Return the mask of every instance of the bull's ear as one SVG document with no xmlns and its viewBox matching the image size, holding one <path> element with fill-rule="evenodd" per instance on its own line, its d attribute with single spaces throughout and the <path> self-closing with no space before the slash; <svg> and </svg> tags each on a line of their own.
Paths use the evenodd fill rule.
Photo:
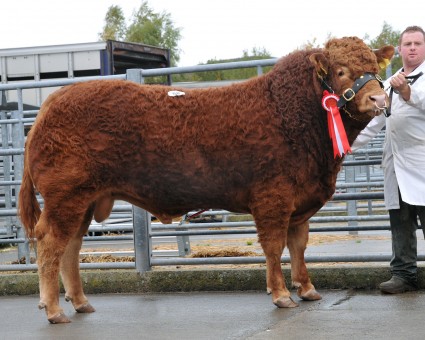
<svg viewBox="0 0 425 340">
<path fill-rule="evenodd" d="M 329 64 L 324 54 L 320 53 L 314 53 L 309 56 L 309 58 L 310 62 L 314 65 L 316 72 L 320 78 L 326 78 L 327 75 L 329 70 Z"/>
<path fill-rule="evenodd" d="M 385 69 L 390 63 L 390 61 L 394 55 L 395 51 L 395 47 L 388 45 L 382 47 L 378 50 L 374 50 L 374 52 L 377 58 L 378 63 L 381 69 Z"/>
</svg>

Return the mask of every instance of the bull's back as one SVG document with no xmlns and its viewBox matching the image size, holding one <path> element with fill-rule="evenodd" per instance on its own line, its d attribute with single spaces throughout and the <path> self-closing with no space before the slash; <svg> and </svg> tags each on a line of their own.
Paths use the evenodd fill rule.
<svg viewBox="0 0 425 340">
<path fill-rule="evenodd" d="M 185 96 L 173 97 L 168 94 L 170 87 L 140 85 L 127 81 L 113 80 L 111 81 L 97 81 L 82 83 L 63 88 L 50 95 L 42 107 L 32 131 L 40 139 L 46 130 L 60 135 L 81 136 L 97 133 L 114 137 L 113 142 L 122 137 L 127 138 L 128 134 L 137 134 L 143 144 L 156 144 L 166 151 L 197 144 L 206 147 L 211 144 L 220 145 L 229 141 L 240 145 L 248 136 L 261 137 L 269 127 L 258 127 L 259 123 L 266 125 L 270 119 L 264 109 L 266 104 L 262 102 L 261 97 L 247 97 L 237 86 L 217 89 L 197 90 L 185 90 Z M 104 144 L 111 139 L 104 139 L 95 144 Z"/>
<path fill-rule="evenodd" d="M 255 176 L 256 163 L 262 162 L 261 168 L 266 167 L 265 161 L 277 156 L 272 154 L 278 147 L 278 123 L 273 124 L 267 116 L 261 97 L 253 98 L 237 95 L 241 90 L 237 87 L 221 89 L 186 91 L 184 96 L 172 97 L 167 94 L 170 88 L 159 86 L 143 86 L 125 81 L 99 81 L 78 84 L 64 88 L 50 96 L 42 108 L 29 138 L 27 147 L 33 167 L 35 181 L 39 180 L 38 189 L 46 192 L 60 180 L 64 186 L 73 184 L 80 187 L 89 187 L 93 190 L 105 190 L 110 189 L 134 196 L 148 196 L 174 204 L 184 196 L 187 201 L 199 201 L 201 197 L 217 199 L 230 190 L 229 198 L 236 189 L 241 196 Z M 173 198 L 172 192 L 176 192 L 179 198 Z"/>
</svg>

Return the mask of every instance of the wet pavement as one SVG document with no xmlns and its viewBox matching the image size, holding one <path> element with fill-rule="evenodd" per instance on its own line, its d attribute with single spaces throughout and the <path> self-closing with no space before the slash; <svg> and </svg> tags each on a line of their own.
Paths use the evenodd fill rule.
<svg viewBox="0 0 425 340">
<path fill-rule="evenodd" d="M 425 331 L 424 315 L 425 305 L 425 291 L 413 292 L 397 295 L 383 295 L 376 291 L 334 290 L 321 291 L 323 300 L 312 302 L 299 301 L 299 307 L 288 309 L 278 309 L 271 302 L 271 298 L 262 292 L 167 293 L 157 294 L 111 294 L 89 295 L 89 299 L 97 311 L 91 314 L 78 314 L 73 311 L 71 305 L 63 303 L 66 312 L 72 322 L 68 324 L 52 325 L 47 322 L 44 311 L 37 310 L 38 296 L 0 297 L 1 314 L 0 319 L 0 339 L 174 339 L 258 339 L 382 339 L 423 339 Z"/>
<path fill-rule="evenodd" d="M 290 309 L 278 309 L 271 303 L 271 297 L 262 292 L 199 292 L 132 294 L 92 294 L 87 296 L 97 311 L 91 314 L 76 314 L 69 303 L 65 303 L 61 294 L 61 304 L 72 323 L 59 325 L 49 325 L 44 312 L 37 309 L 38 296 L 0 296 L 0 339 L 113 339 L 215 339 L 351 339 L 425 339 L 425 327 L 424 317 L 425 305 L 425 290 L 396 295 L 384 295 L 375 289 L 367 290 L 338 290 L 320 289 L 323 300 L 311 302 L 298 301 L 295 292 L 291 294 L 299 303 L 299 307 Z M 390 232 L 374 232 L 363 235 L 312 244 L 307 248 L 306 255 L 325 254 L 360 254 L 369 255 L 384 254 L 390 256 L 391 252 Z M 418 231 L 418 253 L 425 254 L 425 244 L 422 233 Z M 370 266 L 372 271 L 379 267 L 386 271 L 389 262 L 380 262 Z M 342 272 L 337 265 L 331 269 Z M 354 265 L 347 262 L 345 267 Z"/>
</svg>

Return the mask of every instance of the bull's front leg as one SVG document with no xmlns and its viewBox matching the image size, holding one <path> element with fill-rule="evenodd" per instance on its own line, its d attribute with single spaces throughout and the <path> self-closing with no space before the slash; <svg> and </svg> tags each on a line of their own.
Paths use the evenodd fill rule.
<svg viewBox="0 0 425 340">
<path fill-rule="evenodd" d="M 251 189 L 251 201 L 249 206 L 257 227 L 258 239 L 262 247 L 265 254 L 266 260 L 267 292 L 272 295 L 273 303 L 277 306 L 283 308 L 289 308 L 299 306 L 291 299 L 291 295 L 286 286 L 281 265 L 281 256 L 286 245 L 289 222 L 294 207 L 291 194 L 285 184 L 285 179 L 280 177 L 270 179 L 268 182 L 261 181 Z"/>
<path fill-rule="evenodd" d="M 296 307 L 299 305 L 293 301 L 289 290 L 287 289 L 281 266 L 281 257 L 286 241 L 287 228 L 281 226 L 283 225 L 265 225 L 260 221 L 256 220 L 257 227 L 258 231 L 259 241 L 264 251 L 266 258 L 267 292 L 272 295 L 273 302 L 277 307 L 286 308 Z"/>
<path fill-rule="evenodd" d="M 300 225 L 290 225 L 288 232 L 288 236 L 287 245 L 290 253 L 291 261 L 291 275 L 294 286 L 298 288 L 297 295 L 304 300 L 312 301 L 321 299 L 320 295 L 316 290 L 310 280 L 305 262 L 304 254 L 307 246 L 309 233 L 309 224 L 308 221 Z"/>
</svg>

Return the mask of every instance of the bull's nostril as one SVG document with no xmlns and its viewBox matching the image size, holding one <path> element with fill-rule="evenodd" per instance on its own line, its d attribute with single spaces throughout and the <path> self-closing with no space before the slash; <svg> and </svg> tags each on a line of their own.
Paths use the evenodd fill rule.
<svg viewBox="0 0 425 340">
<path fill-rule="evenodd" d="M 377 108 L 382 109 L 386 108 L 387 106 L 387 102 L 386 98 L 387 98 L 385 94 L 381 94 L 383 95 L 378 95 L 370 96 L 370 98 L 374 103 Z"/>
</svg>

